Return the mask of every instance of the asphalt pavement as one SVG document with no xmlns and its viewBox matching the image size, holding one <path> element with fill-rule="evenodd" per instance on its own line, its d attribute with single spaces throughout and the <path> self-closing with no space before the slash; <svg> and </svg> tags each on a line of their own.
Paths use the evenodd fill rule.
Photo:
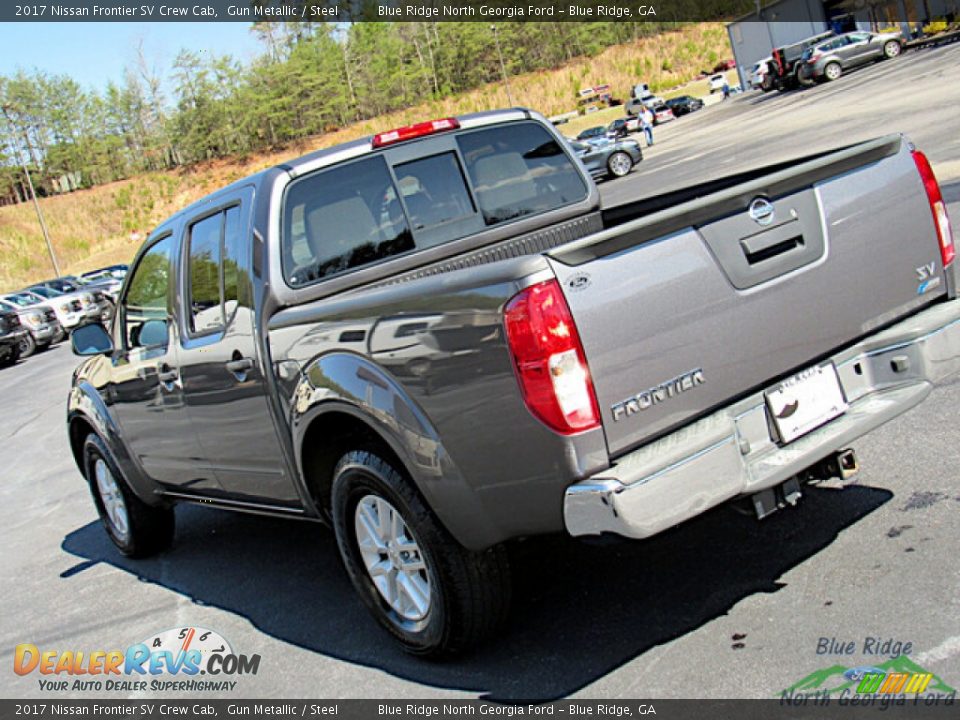
<svg viewBox="0 0 960 720">
<path fill-rule="evenodd" d="M 41 691 L 37 672 L 21 678 L 12 671 L 14 646 L 31 642 L 41 649 L 103 651 L 124 648 L 169 629 L 192 626 L 216 630 L 237 653 L 261 655 L 258 674 L 235 677 L 236 688 L 220 697 L 331 698 L 363 697 L 392 699 L 482 697 L 493 699 L 771 697 L 822 669 L 883 664 L 896 647 L 947 687 L 960 688 L 960 569 L 955 558 L 960 542 L 960 450 L 957 439 L 960 380 L 938 388 L 923 404 L 855 443 L 863 469 L 853 487 L 810 489 L 797 507 L 761 522 L 723 507 L 649 541 L 594 545 L 563 538 L 532 539 L 512 549 L 517 592 L 509 623 L 497 639 L 467 657 L 432 663 L 405 656 L 361 609 L 342 571 L 330 532 L 320 526 L 193 507 L 178 508 L 175 548 L 149 561 L 127 561 L 116 552 L 99 525 L 88 491 L 70 455 L 65 429 L 65 401 L 76 359 L 64 343 L 1 371 L 3 466 L 0 499 L 3 611 L 0 615 L 0 697 L 153 697 L 151 690 L 82 691 L 70 685 L 65 691 Z M 940 177 L 955 222 L 960 221 L 960 46 L 918 52 L 847 75 L 835 83 L 785 95 L 746 93 L 657 129 L 657 142 L 633 175 L 602 186 L 604 201 L 609 204 L 891 132 L 905 132 L 929 155 Z"/>
</svg>

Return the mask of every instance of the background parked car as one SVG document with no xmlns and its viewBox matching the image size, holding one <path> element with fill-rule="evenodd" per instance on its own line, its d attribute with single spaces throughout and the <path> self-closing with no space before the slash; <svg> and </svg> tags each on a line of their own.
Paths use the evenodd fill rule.
<svg viewBox="0 0 960 720">
<path fill-rule="evenodd" d="M 711 76 L 709 81 L 710 93 L 712 94 L 722 90 L 727 81 L 725 75 L 721 73 Z"/>
<path fill-rule="evenodd" d="M 664 99 L 660 96 L 650 94 L 638 99 L 633 99 L 629 101 L 625 107 L 627 114 L 631 116 L 639 115 L 640 111 L 645 107 L 650 108 L 664 104 Z"/>
<path fill-rule="evenodd" d="M 64 294 L 78 295 L 83 303 L 84 311 L 90 319 L 106 322 L 112 318 L 114 308 L 114 304 L 105 286 L 89 285 L 83 283 L 73 276 L 66 276 L 42 282 L 30 287 L 30 290 L 35 291 L 39 288 L 43 288 Z M 96 305 L 97 310 L 96 317 L 91 316 L 90 304 Z M 111 281 L 111 286 L 115 281 Z"/>
<path fill-rule="evenodd" d="M 61 277 L 55 279 L 40 281 L 36 285 L 50 288 L 62 293 L 72 293 L 81 290 L 81 284 L 77 282 L 71 277 Z"/>
<path fill-rule="evenodd" d="M 87 321 L 102 322 L 108 322 L 113 316 L 113 303 L 103 290 L 96 288 L 88 288 L 78 285 L 79 290 L 59 291 L 60 295 L 54 295 L 51 299 L 62 297 L 79 298 L 82 311 Z M 56 281 L 48 281 L 46 284 L 32 285 L 27 289 L 45 297 L 50 297 L 49 293 L 58 293 L 57 289 L 53 285 Z"/>
<path fill-rule="evenodd" d="M 15 364 L 19 356 L 19 346 L 26 332 L 21 326 L 17 313 L 13 311 L 0 311 L 0 367 L 5 367 Z"/>
<path fill-rule="evenodd" d="M 764 92 L 768 92 L 774 88 L 772 75 L 770 72 L 770 64 L 772 61 L 772 57 L 767 57 L 754 64 L 748 75 L 748 83 L 751 89 L 760 89 Z"/>
<path fill-rule="evenodd" d="M 672 110 L 664 104 L 650 109 L 654 116 L 654 124 L 657 125 L 674 120 L 675 116 Z"/>
<path fill-rule="evenodd" d="M 115 274 L 107 270 L 103 270 L 81 275 L 77 280 L 83 285 L 84 289 L 91 289 L 95 288 L 107 294 L 114 303 L 115 303 L 122 285 L 122 278 L 118 278 Z"/>
<path fill-rule="evenodd" d="M 618 139 L 627 137 L 631 131 L 628 118 L 617 118 L 607 125 L 607 137 L 613 139 Z M 636 130 L 637 124 L 637 119 L 633 117 L 634 131 Z"/>
<path fill-rule="evenodd" d="M 837 36 L 805 50 L 801 57 L 799 73 L 800 78 L 830 81 L 838 78 L 846 71 L 855 67 L 883 59 L 890 59 L 899 56 L 902 50 L 902 38 L 899 32 L 881 34 L 864 31 L 858 31 Z"/>
<path fill-rule="evenodd" d="M 607 128 L 603 126 L 594 126 L 581 131 L 577 136 L 577 140 L 583 141 L 595 138 L 601 138 L 606 137 L 607 132 Z"/>
<path fill-rule="evenodd" d="M 21 340 L 19 349 L 21 357 L 28 357 L 38 349 L 42 349 L 65 338 L 65 332 L 57 319 L 56 314 L 52 308 L 44 304 L 36 302 L 25 294 L 11 294 L 0 297 L 0 310 L 6 311 L 13 310 L 17 313 L 21 324 L 28 332 Z"/>
<path fill-rule="evenodd" d="M 665 105 L 671 110 L 676 117 L 694 112 L 704 107 L 703 101 L 688 95 L 683 95 L 666 101 Z"/>
<path fill-rule="evenodd" d="M 83 279 L 88 276 L 101 274 L 102 273 L 109 273 L 116 279 L 122 281 L 125 277 L 128 271 L 128 265 L 124 264 L 115 264 L 81 274 L 80 278 Z"/>
<path fill-rule="evenodd" d="M 39 302 L 45 302 L 54 308 L 58 320 L 64 329 L 69 331 L 83 323 L 97 320 L 100 312 L 98 306 L 93 303 L 92 296 L 83 297 L 80 293 L 71 293 L 65 294 L 44 286 L 34 286 L 19 292 L 31 294 Z"/>
<path fill-rule="evenodd" d="M 575 140 L 569 140 L 570 145 L 576 155 L 595 179 L 626 176 L 642 158 L 642 152 L 638 143 L 633 139 L 617 140 L 603 139 L 582 142 Z"/>
</svg>

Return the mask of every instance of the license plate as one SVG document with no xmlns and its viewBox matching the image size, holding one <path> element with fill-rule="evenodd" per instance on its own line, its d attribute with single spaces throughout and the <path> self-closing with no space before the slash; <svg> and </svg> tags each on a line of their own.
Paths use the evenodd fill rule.
<svg viewBox="0 0 960 720">
<path fill-rule="evenodd" d="M 844 413 L 848 407 L 842 392 L 835 367 L 831 364 L 808 369 L 782 382 L 779 386 L 766 392 L 765 396 L 768 408 L 780 438 L 784 443 L 788 443 Z"/>
</svg>

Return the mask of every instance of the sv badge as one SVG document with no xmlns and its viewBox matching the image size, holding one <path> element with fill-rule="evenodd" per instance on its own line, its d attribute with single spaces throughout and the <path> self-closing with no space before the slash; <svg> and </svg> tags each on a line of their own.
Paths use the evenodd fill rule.
<svg viewBox="0 0 960 720">
<path fill-rule="evenodd" d="M 941 279 L 936 273 L 936 262 L 931 262 L 916 268 L 917 279 L 919 284 L 917 288 L 917 294 L 921 295 L 941 285 Z"/>
</svg>

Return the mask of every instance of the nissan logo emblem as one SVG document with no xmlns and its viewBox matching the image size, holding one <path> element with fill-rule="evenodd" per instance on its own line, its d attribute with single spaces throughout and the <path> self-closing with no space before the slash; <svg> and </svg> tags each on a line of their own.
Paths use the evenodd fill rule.
<svg viewBox="0 0 960 720">
<path fill-rule="evenodd" d="M 774 206 L 769 201 L 761 197 L 753 199 L 749 206 L 748 213 L 751 219 L 763 226 L 769 225 L 774 219 Z"/>
</svg>

